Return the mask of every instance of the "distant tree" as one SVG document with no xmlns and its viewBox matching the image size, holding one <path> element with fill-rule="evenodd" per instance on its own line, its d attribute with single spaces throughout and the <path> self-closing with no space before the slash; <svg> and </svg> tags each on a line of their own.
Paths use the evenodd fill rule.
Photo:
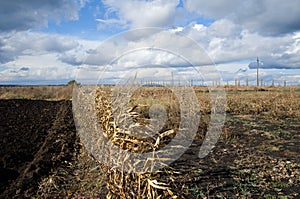
<svg viewBox="0 0 300 199">
<path fill-rule="evenodd" d="M 70 85 L 74 85 L 74 84 L 78 85 L 80 84 L 75 81 L 77 80 L 72 80 L 68 82 L 67 85 L 69 86 Z"/>
</svg>

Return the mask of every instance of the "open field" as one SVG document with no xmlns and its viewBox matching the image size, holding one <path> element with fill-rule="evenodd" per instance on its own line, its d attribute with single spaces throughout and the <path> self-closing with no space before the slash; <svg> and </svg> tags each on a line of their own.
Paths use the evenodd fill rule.
<svg viewBox="0 0 300 199">
<path fill-rule="evenodd" d="M 255 198 L 259 197 L 268 198 L 300 198 L 300 87 L 277 88 L 269 87 L 262 88 L 258 91 L 255 87 L 226 87 L 226 117 L 221 136 L 212 152 L 204 158 L 200 159 L 198 154 L 209 124 L 211 111 L 210 98 L 207 88 L 199 87 L 194 88 L 199 104 L 201 114 L 199 128 L 191 146 L 182 156 L 167 167 L 155 172 L 132 174 L 118 171 L 101 164 L 88 153 L 76 132 L 72 114 L 71 87 L 24 87 L 0 88 L 0 141 L 1 145 L 0 166 L 0 198 L 7 197 L 33 197 L 37 198 L 54 197 L 94 197 L 103 198 L 107 195 L 112 198 L 223 198 Z M 162 88 L 146 87 L 134 94 L 130 102 L 135 109 L 128 114 L 134 115 L 134 122 L 149 124 L 149 108 L 154 104 L 160 103 L 165 109 L 168 117 L 159 134 L 172 130 L 178 130 L 180 119 L 179 103 L 171 92 Z M 96 99 L 97 105 L 96 109 L 100 124 L 114 144 L 119 147 L 136 152 L 151 151 L 153 146 L 160 148 L 167 144 L 175 135 L 169 134 L 157 142 L 158 135 L 151 141 L 143 138 L 137 139 L 128 134 L 110 134 L 108 130 L 113 128 L 104 126 L 115 120 L 112 116 L 106 119 L 111 90 L 107 87 L 104 93 L 99 91 Z M 142 140 L 144 145 L 140 146 L 131 143 L 141 143 Z"/>
<path fill-rule="evenodd" d="M 72 85 L 67 85 L 69 86 L 16 86 L 10 87 L 4 86 L 0 86 L 0 99 L 22 99 L 43 100 L 68 100 L 72 99 Z"/>
</svg>

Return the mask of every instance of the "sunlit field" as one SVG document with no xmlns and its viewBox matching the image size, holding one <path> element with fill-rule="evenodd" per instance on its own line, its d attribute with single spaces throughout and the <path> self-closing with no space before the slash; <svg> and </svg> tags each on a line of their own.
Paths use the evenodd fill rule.
<svg viewBox="0 0 300 199">
<path fill-rule="evenodd" d="M 157 170 L 150 166 L 156 162 L 165 163 L 156 156 L 147 161 L 138 163 L 148 169 L 142 172 L 134 170 L 136 166 L 127 160 L 125 156 L 112 155 L 110 150 L 100 152 L 112 163 L 107 165 L 88 150 L 75 129 L 72 110 L 72 85 L 68 86 L 30 87 L 0 87 L 1 133 L 0 142 L 2 147 L 1 160 L 1 196 L 28 196 L 38 198 L 53 197 L 144 198 L 254 198 L 258 197 L 273 198 L 296 198 L 300 196 L 300 91 L 300 86 L 282 87 L 264 87 L 228 86 L 224 88 L 226 99 L 225 110 L 226 118 L 222 127 L 220 137 L 210 153 L 203 158 L 198 158 L 199 150 L 207 133 L 214 110 L 211 93 L 214 88 L 202 87 L 183 87 L 179 89 L 192 89 L 198 104 L 198 114 L 191 108 L 185 114 L 197 117 L 197 130 L 191 144 L 183 154 Z M 95 97 L 95 109 L 98 123 L 106 137 L 115 146 L 125 151 L 140 154 L 162 150 L 173 140 L 182 127 L 182 104 L 173 91 L 165 87 L 141 87 L 132 93 L 126 106 L 122 106 L 122 102 L 114 102 L 114 92 L 116 88 L 111 86 L 98 86 Z M 116 157 L 120 158 L 120 167 L 115 167 L 113 163 Z M 140 126 L 147 126 L 147 131 L 141 130 Z M 174 148 L 184 147 L 177 143 Z M 190 96 L 185 96 L 181 100 L 187 100 Z M 90 139 L 98 139 L 91 134 Z M 125 110 L 119 110 L 117 104 Z M 189 130 L 185 136 L 190 136 Z M 99 139 L 99 146 L 103 142 Z M 131 125 L 126 125 L 129 120 Z M 183 106 L 189 107 L 189 103 Z"/>
</svg>

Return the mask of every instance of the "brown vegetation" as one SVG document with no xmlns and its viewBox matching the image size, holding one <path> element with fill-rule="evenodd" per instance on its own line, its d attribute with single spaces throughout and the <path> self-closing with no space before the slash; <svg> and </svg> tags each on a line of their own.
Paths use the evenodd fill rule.
<svg viewBox="0 0 300 199">
<path fill-rule="evenodd" d="M 142 87 L 131 96 L 130 101 L 131 106 L 124 110 L 114 110 L 111 105 L 114 101 L 111 94 L 114 90 L 110 87 L 102 87 L 97 91 L 96 100 L 96 108 L 101 128 L 113 144 L 124 150 L 133 151 L 137 153 L 141 153 L 158 150 L 161 146 L 156 146 L 157 143 L 165 146 L 178 130 L 178 123 L 180 123 L 180 108 L 175 96 L 167 88 Z M 145 172 L 123 171 L 123 167 L 135 168 L 132 162 L 126 160 L 127 155 L 119 156 L 110 156 L 111 151 L 107 151 L 107 155 L 112 161 L 117 159 L 122 160 L 120 168 L 110 167 L 106 165 L 102 168 L 105 172 L 104 178 L 106 182 L 109 197 L 126 198 L 155 198 L 160 197 L 164 198 L 169 197 L 191 197 L 190 193 L 185 187 L 194 174 L 183 177 L 177 175 L 184 170 L 179 162 L 184 162 L 188 172 L 192 173 L 196 172 L 198 176 L 195 178 L 201 178 L 201 173 L 197 172 L 202 166 L 196 166 L 198 161 L 201 162 L 196 154 L 205 135 L 209 120 L 209 115 L 212 111 L 210 93 L 204 88 L 195 87 L 200 106 L 200 110 L 203 115 L 200 119 L 200 124 L 197 136 L 194 141 L 197 147 L 191 148 L 195 157 L 182 158 L 162 170 Z M 248 115 L 261 116 L 271 120 L 278 120 L 281 118 L 291 118 L 299 116 L 299 94 L 293 89 L 286 90 L 272 89 L 263 91 L 255 89 L 247 91 L 240 88 L 237 90 L 229 90 L 227 87 L 227 104 L 226 109 L 227 113 L 234 115 Z M 161 104 L 167 110 L 168 116 L 168 120 L 155 137 L 151 137 L 139 138 L 134 135 L 135 127 L 139 127 L 141 123 L 145 125 L 149 124 L 149 108 L 154 104 Z M 122 125 L 117 121 L 124 121 L 127 117 L 134 120 L 136 125 L 129 129 Z M 222 140 L 228 143 L 233 136 L 232 131 L 228 132 L 229 127 L 225 128 Z M 157 141 L 165 135 L 170 137 L 167 139 L 162 139 L 162 143 Z M 224 191 L 223 196 L 229 196 L 233 193 Z M 191 159 L 197 160 L 189 165 L 186 163 Z M 232 181 L 239 179 L 243 180 L 238 177 L 233 177 Z M 157 157 L 153 157 L 150 161 L 157 160 Z M 154 129 L 153 125 L 149 130 Z M 116 104 L 123 103 L 118 101 Z M 146 159 L 145 164 L 149 161 Z M 125 107 L 124 103 L 121 107 Z"/>
<path fill-rule="evenodd" d="M 66 99 L 67 100 L 72 99 L 72 93 L 73 85 L 71 84 L 67 86 L 16 86 L 12 87 L 0 86 L 0 99 L 23 99 L 42 100 L 62 100 Z"/>
<path fill-rule="evenodd" d="M 206 198 L 214 197 L 243 198 L 263 197 L 268 198 L 278 197 L 289 198 L 295 198 L 300 196 L 300 155 L 299 151 L 300 137 L 300 96 L 299 87 L 275 88 L 267 87 L 258 89 L 254 87 L 226 87 L 226 111 L 227 115 L 221 136 L 213 151 L 203 159 L 198 158 L 199 149 L 206 134 L 211 112 L 210 95 L 207 88 L 201 87 L 194 87 L 195 92 L 198 99 L 201 113 L 199 127 L 193 143 L 185 153 L 170 165 L 159 170 L 146 172 L 127 172 L 119 168 L 114 168 L 93 158 L 83 145 L 77 141 L 73 131 L 72 137 L 63 137 L 64 123 L 71 124 L 70 109 L 67 117 L 58 111 L 44 112 L 40 115 L 57 118 L 51 122 L 39 121 L 34 117 L 40 117 L 38 112 L 27 112 L 22 102 L 13 109 L 21 112 L 17 114 L 10 112 L 5 108 L 9 103 L 0 107 L 2 111 L 2 119 L 1 132 L 11 132 L 0 138 L 8 151 L 2 151 L 8 153 L 10 134 L 14 132 L 20 132 L 20 128 L 30 117 L 32 123 L 45 129 L 49 138 L 41 140 L 37 143 L 62 142 L 53 152 L 50 144 L 46 144 L 41 153 L 31 152 L 34 160 L 26 160 L 24 166 L 17 167 L 18 162 L 12 162 L 12 156 L 5 156 L 1 157 L 6 163 L 1 162 L 1 169 L 12 171 L 17 168 L 15 175 L 12 179 L 8 179 L 7 184 L 1 184 L 3 190 L 11 196 L 17 193 L 20 198 L 25 192 L 27 196 L 42 197 L 86 197 L 133 198 Z M 99 122 L 107 136 L 115 146 L 136 153 L 159 150 L 173 139 L 179 128 L 180 116 L 180 104 L 173 94 L 165 88 L 145 87 L 137 91 L 131 96 L 129 109 L 123 110 L 124 116 L 115 115 L 111 105 L 111 87 L 106 87 L 99 91 L 96 99 Z M 136 137 L 135 129 L 116 125 L 125 116 L 132 119 L 137 124 L 150 126 L 154 124 L 149 119 L 149 108 L 157 103 L 162 105 L 165 109 L 168 117 L 164 125 L 160 129 L 159 133 L 152 137 Z M 27 183 L 32 172 L 29 165 L 34 165 L 38 166 L 34 180 L 38 183 Z M 44 166 L 43 161 L 48 158 L 50 153 L 54 157 L 52 166 Z M 37 133 L 29 128 L 23 128 L 29 138 Z M 29 141 L 19 141 L 15 145 L 30 147 Z M 39 105 L 35 101 L 31 101 L 30 108 Z M 22 153 L 23 148 L 17 148 L 15 152 Z M 73 146 L 65 141 L 72 140 Z M 123 161 L 125 165 L 130 165 L 130 162 Z M 11 165 L 7 166 L 7 161 L 11 161 Z M 20 121 L 19 115 L 25 118 Z M 60 96 L 52 92 L 52 96 Z M 13 120 L 19 120 L 15 125 Z M 50 124 L 44 128 L 43 124 Z M 66 88 L 58 87 L 58 90 Z"/>
</svg>

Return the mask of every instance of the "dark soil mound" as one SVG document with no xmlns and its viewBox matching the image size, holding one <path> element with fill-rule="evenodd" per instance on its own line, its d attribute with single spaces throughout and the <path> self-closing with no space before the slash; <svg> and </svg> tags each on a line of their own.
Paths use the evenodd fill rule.
<svg viewBox="0 0 300 199">
<path fill-rule="evenodd" d="M 38 183 L 42 177 L 47 175 L 54 169 L 58 167 L 65 161 L 69 160 L 74 152 L 79 146 L 72 114 L 72 105 L 71 101 L 50 101 L 28 100 L 0 100 L 0 143 L 1 147 L 0 154 L 0 198 L 22 197 L 30 197 L 37 189 Z"/>
</svg>

